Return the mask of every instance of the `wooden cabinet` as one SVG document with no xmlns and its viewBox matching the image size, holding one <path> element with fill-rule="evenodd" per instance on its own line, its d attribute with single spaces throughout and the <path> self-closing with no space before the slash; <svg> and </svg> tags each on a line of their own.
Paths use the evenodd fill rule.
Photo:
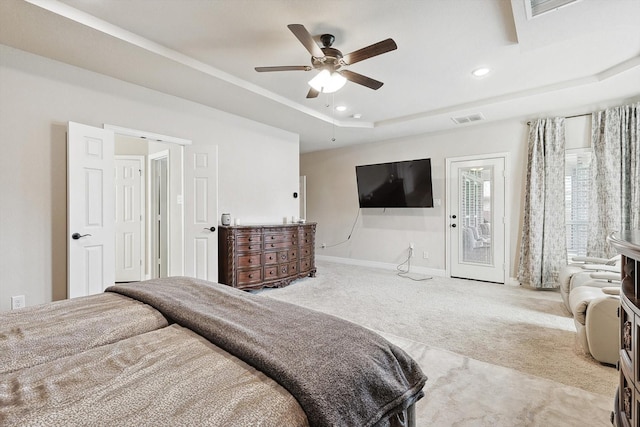
<svg viewBox="0 0 640 427">
<path fill-rule="evenodd" d="M 219 282 L 241 289 L 256 289 L 264 287 L 282 287 L 301 277 L 314 276 L 316 272 L 314 247 L 315 243 L 315 223 L 303 224 L 259 225 L 233 226 L 219 226 Z"/>
<path fill-rule="evenodd" d="M 622 278 L 621 289 L 621 303 L 619 311 L 620 325 L 620 358 L 619 362 L 620 384 L 618 389 L 616 407 L 614 411 L 616 425 L 628 427 L 640 427 L 640 352 L 639 342 L 640 338 L 640 231 L 629 231 L 614 234 L 608 238 L 611 243 L 621 255 L 622 259 L 621 274 Z"/>
</svg>

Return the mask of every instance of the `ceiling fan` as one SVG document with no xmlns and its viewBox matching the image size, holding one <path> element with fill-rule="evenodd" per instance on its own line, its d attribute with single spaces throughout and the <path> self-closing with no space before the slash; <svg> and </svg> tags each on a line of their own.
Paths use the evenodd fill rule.
<svg viewBox="0 0 640 427">
<path fill-rule="evenodd" d="M 315 98 L 321 93 L 331 93 L 340 89 L 348 80 L 375 90 L 379 89 L 384 83 L 346 69 L 345 67 L 375 56 L 397 49 L 396 43 L 390 38 L 344 55 L 339 50 L 332 47 L 335 37 L 330 34 L 324 34 L 319 37 L 324 47 L 319 46 L 303 25 L 299 24 L 291 24 L 287 26 L 298 39 L 311 55 L 311 65 L 301 66 L 280 66 L 254 67 L 257 72 L 290 71 L 301 71 L 320 70 L 319 74 L 310 81 L 311 88 L 307 94 L 307 98 Z"/>
</svg>

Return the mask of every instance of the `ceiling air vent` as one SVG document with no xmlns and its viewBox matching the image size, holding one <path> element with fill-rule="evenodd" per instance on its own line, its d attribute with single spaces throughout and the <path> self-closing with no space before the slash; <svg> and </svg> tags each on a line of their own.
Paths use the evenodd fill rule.
<svg viewBox="0 0 640 427">
<path fill-rule="evenodd" d="M 475 113 L 470 115 L 457 117 L 452 117 L 452 120 L 457 124 L 463 124 L 480 121 L 485 120 L 484 114 L 480 113 Z"/>
<path fill-rule="evenodd" d="M 548 12 L 555 11 L 559 9 L 580 1 L 582 0 L 525 0 L 525 4 L 528 20 Z"/>
</svg>

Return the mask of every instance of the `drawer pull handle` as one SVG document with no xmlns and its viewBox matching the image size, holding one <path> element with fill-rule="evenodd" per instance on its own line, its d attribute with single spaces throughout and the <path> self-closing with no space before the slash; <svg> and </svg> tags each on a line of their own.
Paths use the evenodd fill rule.
<svg viewBox="0 0 640 427">
<path fill-rule="evenodd" d="M 253 274 L 249 274 L 249 278 L 253 278 Z"/>
</svg>

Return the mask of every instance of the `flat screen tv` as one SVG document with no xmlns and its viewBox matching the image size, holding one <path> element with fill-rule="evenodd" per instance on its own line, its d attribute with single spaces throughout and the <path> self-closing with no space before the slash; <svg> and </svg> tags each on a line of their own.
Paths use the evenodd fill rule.
<svg viewBox="0 0 640 427">
<path fill-rule="evenodd" d="M 431 164 L 430 159 L 420 159 L 415 160 L 356 166 L 356 174 L 360 208 L 433 208 L 433 201 L 431 171 Z"/>
</svg>

